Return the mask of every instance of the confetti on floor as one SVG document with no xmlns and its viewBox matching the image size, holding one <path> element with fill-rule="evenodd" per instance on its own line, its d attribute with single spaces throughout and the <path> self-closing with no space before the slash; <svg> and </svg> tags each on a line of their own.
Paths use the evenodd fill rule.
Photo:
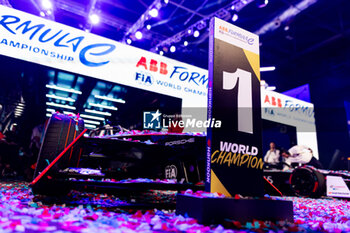
<svg viewBox="0 0 350 233">
<path fill-rule="evenodd" d="M 31 193 L 27 183 L 19 182 L 2 182 L 0 185 L 0 232 L 51 232 L 55 233 L 72 232 L 96 232 L 100 233 L 109 232 L 211 232 L 219 233 L 224 232 L 350 232 L 350 202 L 345 200 L 331 199 L 314 199 L 291 197 L 287 197 L 282 199 L 293 201 L 294 205 L 295 223 L 280 222 L 276 223 L 257 221 L 250 222 L 242 224 L 233 220 L 227 221 L 225 225 L 205 226 L 197 223 L 195 219 L 175 215 L 172 211 L 161 211 L 157 210 L 133 211 L 118 210 L 110 211 L 107 207 L 113 203 L 124 203 L 115 196 L 102 194 L 82 193 L 73 192 L 74 200 L 83 200 L 84 205 L 75 206 L 57 205 L 59 204 L 46 205 L 37 200 Z M 97 203 L 97 205 L 89 205 L 89 203 Z"/>
</svg>

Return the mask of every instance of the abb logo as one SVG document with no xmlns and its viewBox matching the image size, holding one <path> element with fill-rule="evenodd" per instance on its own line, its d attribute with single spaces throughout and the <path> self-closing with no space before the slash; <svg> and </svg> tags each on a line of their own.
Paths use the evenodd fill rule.
<svg viewBox="0 0 350 233">
<path fill-rule="evenodd" d="M 221 26 L 219 26 L 219 30 L 226 32 L 228 32 L 229 31 L 227 27 Z"/>
<path fill-rule="evenodd" d="M 145 68 L 145 70 L 148 70 L 154 72 L 158 72 L 159 70 L 159 73 L 164 75 L 168 74 L 167 65 L 166 63 L 162 62 L 159 63 L 159 65 L 158 65 L 158 61 L 151 59 L 149 63 L 149 68 L 147 62 L 147 61 L 145 57 L 141 57 L 141 58 L 138 62 L 136 66 L 137 68 L 141 66 Z"/>
<path fill-rule="evenodd" d="M 273 106 L 282 107 L 282 100 L 279 98 L 273 97 L 275 96 L 269 97 L 267 94 L 265 97 L 264 103 L 267 103 Z"/>
</svg>

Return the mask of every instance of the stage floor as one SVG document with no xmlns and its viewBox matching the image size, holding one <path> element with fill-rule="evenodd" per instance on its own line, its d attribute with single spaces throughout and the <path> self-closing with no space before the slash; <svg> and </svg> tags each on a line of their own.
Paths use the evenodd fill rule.
<svg viewBox="0 0 350 233">
<path fill-rule="evenodd" d="M 96 232 L 100 233 L 107 232 L 163 232 L 167 231 L 178 232 L 213 232 L 217 233 L 224 232 L 266 232 L 270 231 L 277 232 L 350 232 L 350 202 L 345 200 L 331 199 L 316 199 L 289 197 L 281 198 L 288 200 L 292 200 L 294 204 L 294 224 L 285 222 L 273 223 L 263 222 L 259 221 L 249 222 L 244 225 L 234 221 L 227 221 L 224 226 L 204 226 L 199 224 L 193 219 L 175 215 L 172 211 L 143 210 L 143 211 L 122 210 L 109 207 L 124 203 L 116 197 L 89 193 L 82 193 L 74 192 L 70 194 L 71 198 L 83 204 L 77 206 L 61 204 L 44 204 L 32 195 L 27 183 L 19 182 L 0 182 L 0 232 Z"/>
</svg>

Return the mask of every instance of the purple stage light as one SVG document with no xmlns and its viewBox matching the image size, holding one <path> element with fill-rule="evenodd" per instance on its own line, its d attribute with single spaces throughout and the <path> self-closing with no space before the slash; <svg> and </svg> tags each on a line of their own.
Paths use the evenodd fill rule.
<svg viewBox="0 0 350 233">
<path fill-rule="evenodd" d="M 270 2 L 267 0 L 260 0 L 257 2 L 257 6 L 260 8 L 264 8 L 262 7 L 268 6 L 266 5 Z"/>
</svg>

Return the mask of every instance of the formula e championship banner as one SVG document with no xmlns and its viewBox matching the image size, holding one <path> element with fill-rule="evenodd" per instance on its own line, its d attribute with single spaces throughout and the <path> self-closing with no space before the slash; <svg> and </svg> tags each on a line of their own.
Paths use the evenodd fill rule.
<svg viewBox="0 0 350 233">
<path fill-rule="evenodd" d="M 208 113 L 208 119 L 216 119 L 221 121 L 221 128 L 208 128 L 207 147 L 207 166 L 206 189 L 212 192 L 218 192 L 230 196 L 237 194 L 248 196 L 263 196 L 263 159 L 261 143 L 261 116 L 260 85 L 259 40 L 258 36 L 214 17 L 210 24 L 209 68 Z"/>
</svg>

